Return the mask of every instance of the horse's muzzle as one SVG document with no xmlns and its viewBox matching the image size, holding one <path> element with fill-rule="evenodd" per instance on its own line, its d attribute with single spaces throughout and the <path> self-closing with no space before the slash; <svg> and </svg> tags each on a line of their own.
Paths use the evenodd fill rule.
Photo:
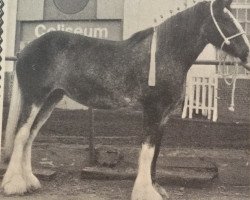
<svg viewBox="0 0 250 200">
<path fill-rule="evenodd" d="M 248 57 L 249 59 L 249 49 L 245 49 L 247 50 L 244 50 L 240 57 L 239 57 L 241 61 L 240 63 L 243 67 L 249 71 L 250 71 L 250 63 Z"/>
</svg>

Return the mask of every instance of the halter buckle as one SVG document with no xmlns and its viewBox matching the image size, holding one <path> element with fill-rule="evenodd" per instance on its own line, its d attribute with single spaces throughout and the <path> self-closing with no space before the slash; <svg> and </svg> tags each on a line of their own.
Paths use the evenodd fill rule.
<svg viewBox="0 0 250 200">
<path fill-rule="evenodd" d="M 226 39 L 224 43 L 227 45 L 231 45 L 229 44 L 231 43 L 229 39 Z"/>
</svg>

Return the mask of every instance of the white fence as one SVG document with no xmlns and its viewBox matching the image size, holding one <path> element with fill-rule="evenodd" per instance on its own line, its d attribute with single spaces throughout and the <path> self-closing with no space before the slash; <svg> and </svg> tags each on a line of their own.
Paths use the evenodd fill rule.
<svg viewBox="0 0 250 200">
<path fill-rule="evenodd" d="M 197 114 L 201 114 L 206 117 L 210 120 L 217 121 L 218 115 L 218 109 L 217 111 L 218 103 L 217 104 L 218 96 L 218 77 L 219 76 L 216 75 L 209 77 L 197 77 L 189 76 L 187 77 L 186 92 L 184 106 L 182 116 L 182 118 L 193 118 L 194 113 Z"/>
</svg>

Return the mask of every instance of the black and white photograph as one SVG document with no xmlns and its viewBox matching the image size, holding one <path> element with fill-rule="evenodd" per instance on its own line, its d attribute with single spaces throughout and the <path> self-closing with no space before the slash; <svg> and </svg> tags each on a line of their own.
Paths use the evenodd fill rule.
<svg viewBox="0 0 250 200">
<path fill-rule="evenodd" d="M 250 200 L 250 194 L 250 16 L 250 0 L 0 0 L 0 181 L 0 200 L 210 200 Z"/>
</svg>

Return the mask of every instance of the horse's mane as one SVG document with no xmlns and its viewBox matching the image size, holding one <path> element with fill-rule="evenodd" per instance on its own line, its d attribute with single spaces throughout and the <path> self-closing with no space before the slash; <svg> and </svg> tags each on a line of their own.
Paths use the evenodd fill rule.
<svg viewBox="0 0 250 200">
<path fill-rule="evenodd" d="M 207 15 L 207 8 L 208 2 L 204 1 L 205 2 L 200 2 L 193 6 L 181 12 L 180 12 L 166 20 L 161 24 L 159 26 L 159 31 L 161 36 L 163 40 L 176 43 L 176 39 L 178 38 L 180 43 L 184 40 L 190 39 L 194 37 L 194 34 L 198 34 L 197 29 L 200 27 L 197 25 L 201 25 L 203 21 Z"/>
<path fill-rule="evenodd" d="M 172 40 L 170 32 L 174 33 L 176 37 L 181 36 L 177 34 L 179 33 L 183 37 L 187 37 L 188 34 L 187 31 L 191 31 L 196 29 L 198 27 L 193 27 L 196 25 L 195 21 L 199 21 L 206 12 L 204 10 L 205 5 L 209 2 L 206 1 L 202 1 L 204 2 L 200 2 L 193 6 L 183 11 L 178 13 L 167 19 L 157 27 L 159 27 L 160 34 L 161 39 L 168 40 Z M 138 42 L 144 39 L 153 33 L 153 29 L 152 27 L 135 33 L 128 39 L 132 42 Z M 187 19 L 191 19 L 188 22 Z M 176 32 L 175 29 L 179 29 Z M 174 40 L 171 42 L 175 42 Z M 201 17 L 196 17 L 199 16 Z M 181 29 L 182 31 L 179 30 Z"/>
<path fill-rule="evenodd" d="M 151 27 L 149 28 L 148 28 L 144 30 L 143 30 L 135 33 L 127 40 L 132 43 L 136 43 L 141 41 L 146 38 L 150 35 L 153 34 L 153 28 Z"/>
</svg>

